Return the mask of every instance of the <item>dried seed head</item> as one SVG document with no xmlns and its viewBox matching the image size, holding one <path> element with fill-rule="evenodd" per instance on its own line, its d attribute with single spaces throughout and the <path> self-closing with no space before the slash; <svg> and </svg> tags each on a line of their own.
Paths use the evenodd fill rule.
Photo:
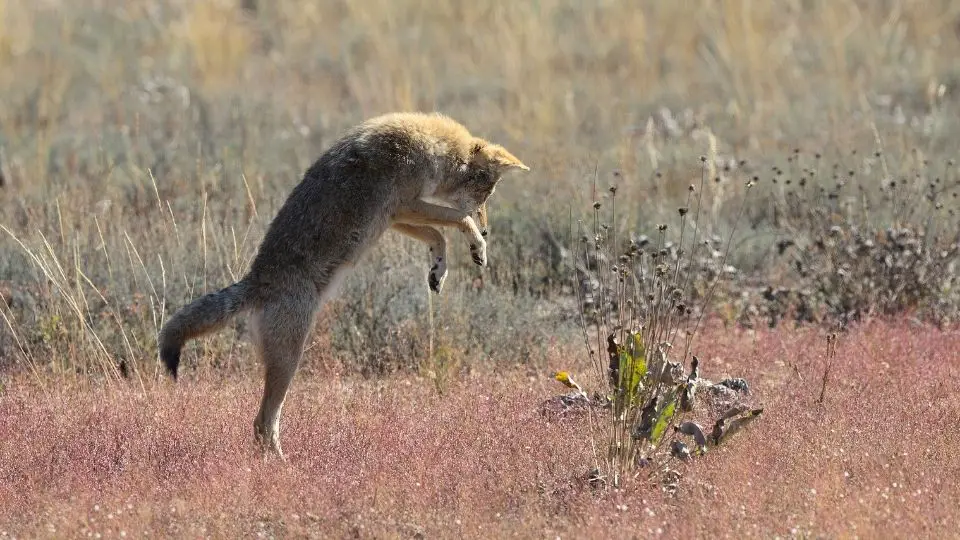
<svg viewBox="0 0 960 540">
<path fill-rule="evenodd" d="M 680 207 L 678 210 L 678 212 L 681 217 L 686 215 L 688 213 L 689 209 L 686 207 Z"/>
<path fill-rule="evenodd" d="M 593 203 L 593 208 L 595 209 L 599 209 L 602 205 L 599 201 L 597 201 Z"/>
</svg>

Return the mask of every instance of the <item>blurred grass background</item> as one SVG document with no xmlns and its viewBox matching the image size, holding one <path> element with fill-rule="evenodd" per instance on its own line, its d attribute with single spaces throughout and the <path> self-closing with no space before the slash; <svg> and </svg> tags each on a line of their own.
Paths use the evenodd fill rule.
<svg viewBox="0 0 960 540">
<path fill-rule="evenodd" d="M 157 377 L 155 332 L 172 310 L 197 294 L 225 285 L 242 275 L 269 220 L 307 167 L 344 129 L 368 117 L 393 110 L 438 110 L 455 117 L 475 133 L 504 144 L 534 170 L 505 180 L 491 204 L 490 269 L 472 268 L 463 242 L 451 241 L 453 264 L 443 297 L 428 298 L 421 246 L 389 233 L 322 317 L 308 356 L 308 366 L 376 373 L 398 368 L 415 368 L 438 381 L 483 362 L 536 365 L 550 349 L 577 337 L 567 268 L 556 261 L 556 246 L 543 239 L 547 231 L 569 246 L 579 218 L 616 183 L 619 227 L 642 232 L 674 215 L 691 185 L 701 182 L 700 156 L 708 156 L 705 232 L 725 235 L 743 203 L 753 212 L 731 260 L 746 281 L 781 276 L 784 268 L 772 268 L 770 254 L 783 232 L 759 202 L 744 199 L 743 182 L 757 176 L 761 193 L 776 197 L 775 166 L 799 173 L 813 154 L 861 174 L 867 193 L 893 176 L 956 178 L 957 84 L 960 80 L 960 1 L 946 0 L 704 0 L 635 2 L 406 0 L 314 1 L 0 0 L 0 242 L 0 369 Z M 240 320 L 236 328 L 192 346 L 187 360 L 240 368 L 254 365 Z M 897 213 L 878 210 L 879 222 L 891 223 Z M 952 210 L 946 224 L 957 228 Z"/>
</svg>

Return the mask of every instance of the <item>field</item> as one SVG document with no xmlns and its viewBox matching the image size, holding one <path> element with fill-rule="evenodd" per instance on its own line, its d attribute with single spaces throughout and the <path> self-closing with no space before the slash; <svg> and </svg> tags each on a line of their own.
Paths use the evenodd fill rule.
<svg viewBox="0 0 960 540">
<path fill-rule="evenodd" d="M 960 177 L 956 142 L 960 136 L 960 2 L 953 0 L 619 1 L 317 1 L 0 0 L 0 537 L 732 537 L 948 538 L 960 535 L 957 443 L 960 291 Z M 351 275 L 339 297 L 324 308 L 284 411 L 281 437 L 289 460 L 264 459 L 254 445 L 252 423 L 262 384 L 242 316 L 222 332 L 188 345 L 179 383 L 166 378 L 157 359 L 156 332 L 177 306 L 242 276 L 270 219 L 306 169 L 345 129 L 370 116 L 394 110 L 440 110 L 511 150 L 533 170 L 505 178 L 490 202 L 489 267 L 476 268 L 461 237 L 449 233 L 451 268 L 442 296 L 428 294 L 423 246 L 389 232 Z M 750 386 L 738 399 L 764 412 L 730 439 L 686 460 L 666 450 L 677 434 L 650 436 L 651 453 L 615 472 L 610 408 L 555 410 L 566 389 L 553 375 L 566 370 L 599 398 L 639 414 L 642 404 L 596 368 L 598 347 L 634 292 L 613 277 L 648 269 L 661 295 L 636 294 L 629 321 L 674 337 L 671 347 L 645 338 L 644 377 L 655 351 L 710 380 L 742 377 Z M 720 405 L 688 416 L 657 413 L 671 427 L 718 413 Z"/>
</svg>

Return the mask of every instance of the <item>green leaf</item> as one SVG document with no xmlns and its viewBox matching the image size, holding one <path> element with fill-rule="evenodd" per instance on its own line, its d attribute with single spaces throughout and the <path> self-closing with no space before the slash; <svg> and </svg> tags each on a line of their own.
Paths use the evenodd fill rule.
<svg viewBox="0 0 960 540">
<path fill-rule="evenodd" d="M 676 411 L 676 400 L 671 400 L 662 410 L 651 432 L 651 442 L 657 443 L 664 433 L 669 423 Z"/>
<path fill-rule="evenodd" d="M 642 336 L 639 332 L 633 334 L 634 355 L 635 366 L 633 370 L 636 377 L 638 377 L 638 381 L 647 375 L 647 364 L 645 356 L 645 349 Z"/>
<path fill-rule="evenodd" d="M 639 388 L 647 373 L 647 365 L 642 337 L 641 333 L 631 333 L 632 340 L 625 346 L 620 346 L 620 389 L 626 397 L 626 401 L 630 406 L 635 405 L 639 397 Z"/>
</svg>

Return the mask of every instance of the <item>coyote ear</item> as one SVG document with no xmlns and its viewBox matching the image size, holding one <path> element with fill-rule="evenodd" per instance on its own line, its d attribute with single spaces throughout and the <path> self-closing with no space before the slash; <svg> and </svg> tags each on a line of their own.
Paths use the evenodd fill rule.
<svg viewBox="0 0 960 540">
<path fill-rule="evenodd" d="M 475 139 L 472 145 L 471 150 L 473 159 L 480 163 L 494 166 L 499 169 L 504 169 L 515 168 L 526 171 L 531 170 L 517 158 L 500 145 L 494 144 L 481 139 Z"/>
<path fill-rule="evenodd" d="M 501 147 L 497 147 L 494 156 L 494 162 L 503 168 L 516 168 L 525 171 L 531 170 L 517 158 L 510 153 L 505 149 Z"/>
</svg>

